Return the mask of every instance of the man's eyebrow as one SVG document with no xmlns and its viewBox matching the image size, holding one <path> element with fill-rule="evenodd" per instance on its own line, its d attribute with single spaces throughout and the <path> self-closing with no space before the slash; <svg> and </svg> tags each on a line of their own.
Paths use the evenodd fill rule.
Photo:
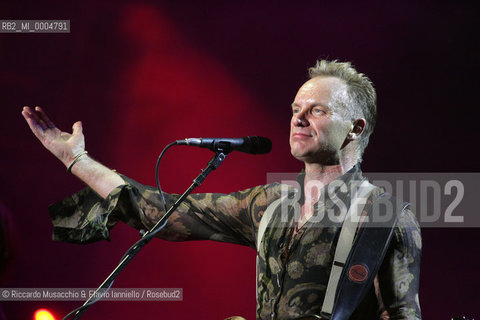
<svg viewBox="0 0 480 320">
<path fill-rule="evenodd" d="M 329 107 L 323 104 L 319 103 L 316 103 L 310 106 L 311 107 L 321 107 L 327 109 L 329 111 L 333 110 Z M 292 109 L 294 107 L 300 107 L 297 103 L 293 102 L 291 105 Z"/>
</svg>

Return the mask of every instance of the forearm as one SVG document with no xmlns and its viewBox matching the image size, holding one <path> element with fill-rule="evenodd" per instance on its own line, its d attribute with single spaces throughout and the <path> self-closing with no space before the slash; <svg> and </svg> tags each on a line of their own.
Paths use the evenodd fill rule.
<svg viewBox="0 0 480 320">
<path fill-rule="evenodd" d="M 80 179 L 92 189 L 101 197 L 105 199 L 116 187 L 125 184 L 125 181 L 114 171 L 101 164 L 85 154 L 71 167 L 71 172 Z"/>
</svg>

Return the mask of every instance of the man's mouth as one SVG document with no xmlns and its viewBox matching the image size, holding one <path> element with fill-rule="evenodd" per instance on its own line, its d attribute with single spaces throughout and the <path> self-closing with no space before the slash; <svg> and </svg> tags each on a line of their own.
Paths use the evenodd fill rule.
<svg viewBox="0 0 480 320">
<path fill-rule="evenodd" d="M 292 134 L 292 138 L 308 138 L 312 136 L 308 133 L 300 132 L 295 132 Z"/>
</svg>

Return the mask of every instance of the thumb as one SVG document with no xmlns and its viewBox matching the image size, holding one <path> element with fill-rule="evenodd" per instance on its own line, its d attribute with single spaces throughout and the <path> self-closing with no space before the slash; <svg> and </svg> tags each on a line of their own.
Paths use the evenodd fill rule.
<svg viewBox="0 0 480 320">
<path fill-rule="evenodd" d="M 76 136 L 79 135 L 81 135 L 83 131 L 82 122 L 80 121 L 78 121 L 73 124 L 72 129 L 73 130 L 72 134 Z"/>
</svg>

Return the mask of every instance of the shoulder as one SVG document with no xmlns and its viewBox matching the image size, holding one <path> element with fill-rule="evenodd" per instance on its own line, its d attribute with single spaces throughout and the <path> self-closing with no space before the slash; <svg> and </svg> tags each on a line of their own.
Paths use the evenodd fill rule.
<svg viewBox="0 0 480 320">
<path fill-rule="evenodd" d="M 378 195 L 377 204 L 380 209 L 383 206 L 387 208 L 385 211 L 391 217 L 396 219 L 396 223 L 394 229 L 393 237 L 391 245 L 399 253 L 409 256 L 414 257 L 420 254 L 422 246 L 421 233 L 420 226 L 415 214 L 412 209 L 411 204 L 393 196 L 388 193 L 383 192 Z"/>
<path fill-rule="evenodd" d="M 403 209 L 398 215 L 398 219 L 394 234 L 396 242 L 402 245 L 406 252 L 415 256 L 415 252 L 420 252 L 422 247 L 421 231 L 419 223 L 416 217 L 411 208 L 410 204 L 406 204 Z"/>
</svg>

